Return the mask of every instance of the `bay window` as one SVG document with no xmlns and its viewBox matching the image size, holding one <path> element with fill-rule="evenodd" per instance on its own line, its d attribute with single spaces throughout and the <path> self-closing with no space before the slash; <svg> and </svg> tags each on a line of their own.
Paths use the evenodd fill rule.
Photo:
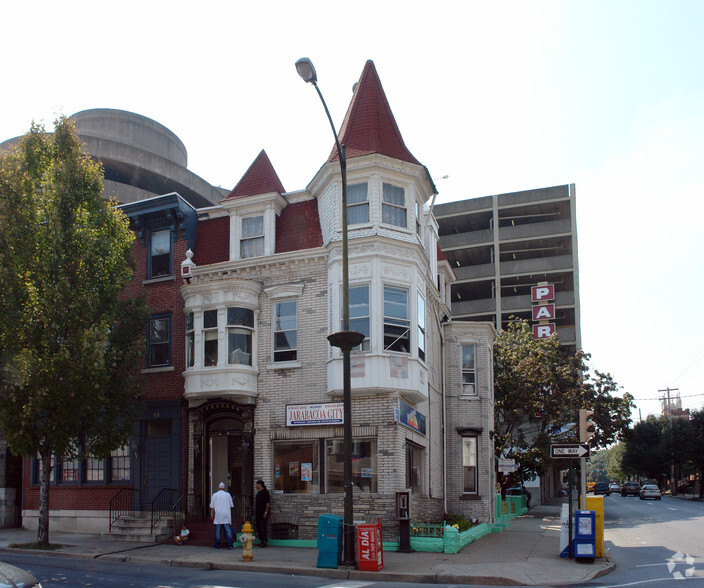
<svg viewBox="0 0 704 588">
<path fill-rule="evenodd" d="M 207 310 L 203 312 L 203 344 L 204 360 L 203 365 L 207 367 L 217 366 L 218 360 L 218 335 L 217 310 Z"/>
<path fill-rule="evenodd" d="M 355 224 L 366 223 L 369 221 L 369 204 L 367 196 L 367 183 L 359 184 L 347 186 L 347 221 L 349 225 Z"/>
<path fill-rule="evenodd" d="M 353 350 L 366 351 L 370 350 L 370 313 L 369 290 L 369 284 L 363 285 L 357 285 L 349 287 L 349 306 L 350 330 L 364 334 L 364 339 L 360 345 Z M 341 317 L 343 312 L 341 309 Z"/>
<path fill-rule="evenodd" d="M 194 316 L 193 312 L 187 313 L 185 318 L 186 346 L 186 367 L 194 367 L 195 349 Z"/>
<path fill-rule="evenodd" d="M 252 365 L 252 338 L 254 327 L 254 312 L 250 309 L 239 307 L 227 307 L 227 314 L 228 359 L 228 364 Z"/>
<path fill-rule="evenodd" d="M 426 332 L 425 329 L 425 303 L 424 299 L 419 292 L 418 297 L 417 319 L 418 355 L 419 359 L 425 360 L 425 344 L 426 346 L 425 337 Z"/>
<path fill-rule="evenodd" d="M 384 351 L 396 351 L 406 353 L 410 353 L 410 325 L 408 303 L 408 290 L 392 286 L 384 285 L 384 312 L 383 325 L 384 347 Z"/>
<path fill-rule="evenodd" d="M 405 194 L 403 188 L 384 183 L 383 188 L 382 221 L 384 223 L 406 228 L 407 226 L 405 199 Z"/>
</svg>

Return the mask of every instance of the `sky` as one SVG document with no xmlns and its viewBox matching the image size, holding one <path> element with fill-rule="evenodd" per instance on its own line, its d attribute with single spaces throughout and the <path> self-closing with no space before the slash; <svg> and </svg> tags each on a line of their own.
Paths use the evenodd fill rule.
<svg viewBox="0 0 704 588">
<path fill-rule="evenodd" d="M 673 397 L 679 394 L 684 408 L 704 407 L 704 313 L 700 311 L 704 286 L 704 229 L 704 36 L 704 3 L 699 0 L 482 1 L 296 1 L 241 2 L 125 1 L 118 3 L 66 0 L 62 2 L 25 0 L 4 5 L 0 28 L 3 45 L 3 87 L 0 112 L 0 141 L 26 133 L 33 120 L 51 126 L 56 116 L 94 108 L 114 108 L 135 112 L 158 121 L 174 132 L 188 148 L 188 168 L 215 186 L 232 189 L 261 150 L 265 149 L 287 191 L 305 189 L 333 147 L 332 134 L 315 90 L 298 78 L 293 63 L 302 56 L 314 60 L 319 84 L 338 129 L 366 60 L 373 60 L 407 147 L 436 180 L 440 202 L 574 183 L 576 188 L 582 346 L 592 356 L 591 367 L 607 373 L 636 400 L 635 420 L 660 411 L 659 399 L 669 386 Z"/>
</svg>

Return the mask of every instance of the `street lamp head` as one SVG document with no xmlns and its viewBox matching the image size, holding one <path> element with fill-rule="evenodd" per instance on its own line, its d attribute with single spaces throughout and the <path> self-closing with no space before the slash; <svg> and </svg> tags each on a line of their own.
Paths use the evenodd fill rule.
<svg viewBox="0 0 704 588">
<path fill-rule="evenodd" d="M 298 75 L 307 83 L 311 83 L 315 85 L 317 81 L 317 77 L 315 69 L 312 62 L 309 58 L 301 58 L 296 61 L 295 65 Z"/>
</svg>

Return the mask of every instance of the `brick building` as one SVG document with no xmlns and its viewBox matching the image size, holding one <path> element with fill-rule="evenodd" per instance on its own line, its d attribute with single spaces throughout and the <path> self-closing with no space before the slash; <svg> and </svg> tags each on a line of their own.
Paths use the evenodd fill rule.
<svg viewBox="0 0 704 588">
<path fill-rule="evenodd" d="M 144 370 L 146 408 L 128 445 L 103 462 L 90 461 L 57 466 L 51 497 L 52 528 L 108 530 L 107 504 L 120 490 L 132 492 L 136 510 L 148 511 L 158 493 L 170 488 L 192 512 L 203 512 L 218 482 L 225 481 L 235 503 L 235 525 L 251 516 L 255 479 L 264 478 L 273 495 L 272 522 L 296 522 L 301 537 L 314 537 L 319 514 L 343 512 L 342 354 L 326 340 L 341 324 L 341 177 L 335 149 L 304 190 L 286 192 L 265 152 L 261 151 L 237 185 L 216 204 L 203 206 L 175 192 L 122 204 L 136 232 L 137 273 L 126 294 L 146 293 L 150 310 Z M 428 171 L 406 148 L 371 60 L 365 66 L 341 128 L 340 141 L 347 148 L 350 302 L 350 327 L 366 337 L 352 353 L 352 398 L 354 519 L 381 519 L 394 529 L 396 489 L 410 488 L 412 520 L 441 520 L 445 512 L 493 520 L 493 376 L 491 348 L 496 331 L 489 322 L 452 323 L 449 291 L 456 276 L 438 246 L 438 226 L 428 205 L 436 190 Z M 36 524 L 38 489 L 31 462 L 26 462 L 24 525 Z"/>
</svg>

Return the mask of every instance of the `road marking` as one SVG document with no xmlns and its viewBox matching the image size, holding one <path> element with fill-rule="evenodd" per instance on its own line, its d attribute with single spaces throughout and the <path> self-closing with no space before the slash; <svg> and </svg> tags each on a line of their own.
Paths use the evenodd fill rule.
<svg viewBox="0 0 704 588">
<path fill-rule="evenodd" d="M 664 578 L 650 579 L 619 584 L 607 585 L 600 587 L 603 588 L 621 588 L 629 586 L 634 586 L 643 584 L 656 583 L 660 583 L 673 580 L 673 576 L 669 576 Z M 697 579 L 701 580 L 701 577 L 686 577 L 681 580 Z"/>
<path fill-rule="evenodd" d="M 675 511 L 679 510 L 677 508 L 667 507 L 669 510 Z"/>
<path fill-rule="evenodd" d="M 347 581 L 343 582 L 338 582 L 331 584 L 327 584 L 318 588 L 362 588 L 366 586 L 372 586 L 375 582 L 348 581 Z"/>
</svg>

